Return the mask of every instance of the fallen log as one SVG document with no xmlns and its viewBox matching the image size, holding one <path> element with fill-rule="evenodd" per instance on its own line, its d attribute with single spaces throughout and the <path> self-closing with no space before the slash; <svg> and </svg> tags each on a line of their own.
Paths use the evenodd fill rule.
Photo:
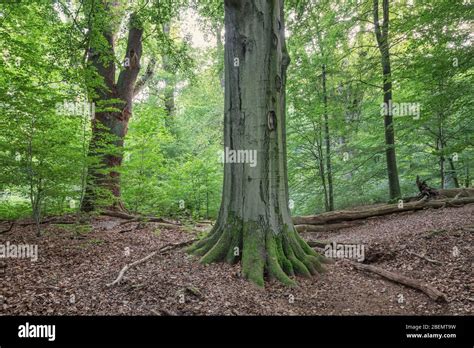
<svg viewBox="0 0 474 348">
<path fill-rule="evenodd" d="M 135 266 L 145 262 L 154 256 L 163 252 L 184 246 L 190 245 L 191 244 L 197 240 L 198 239 L 192 239 L 184 242 L 168 244 L 153 252 L 149 254 L 143 258 L 126 265 L 122 268 L 117 277 L 113 282 L 106 284 L 107 288 L 108 287 L 112 286 L 120 282 L 124 275 L 126 271 Z"/>
<path fill-rule="evenodd" d="M 389 204 L 370 209 L 352 211 L 346 210 L 332 212 L 328 212 L 317 215 L 309 216 L 301 216 L 292 218 L 295 225 L 320 225 L 345 221 L 364 219 L 371 217 L 379 216 L 415 210 L 419 210 L 427 208 L 439 208 L 449 206 L 454 206 L 474 203 L 474 197 L 463 197 L 461 198 L 446 200 L 420 200 L 416 202 L 412 202 L 400 204 Z"/>
<path fill-rule="evenodd" d="M 175 229 L 179 227 L 176 224 L 160 222 L 153 222 L 155 223 L 155 227 L 161 227 L 167 229 Z M 133 228 L 132 228 L 125 230 L 119 231 L 119 233 L 129 232 L 130 231 L 143 228 L 143 226 L 141 226 L 141 228 L 139 223 L 138 225 Z M 123 224 L 119 224 L 119 226 L 125 225 Z"/>
<path fill-rule="evenodd" d="M 454 189 L 442 189 L 438 190 L 440 198 L 441 197 L 448 198 L 452 198 L 459 197 L 457 198 L 464 197 L 474 197 L 474 188 L 458 188 Z"/>
<path fill-rule="evenodd" d="M 392 281 L 418 290 L 424 293 L 433 300 L 439 302 L 446 302 L 446 296 L 441 292 L 435 288 L 418 280 L 411 278 L 373 266 L 374 265 L 368 265 L 346 260 L 348 262 L 355 268 L 359 270 L 369 271 Z"/>
<path fill-rule="evenodd" d="M 450 189 L 441 189 L 437 190 L 439 194 L 436 199 L 460 198 L 465 197 L 474 197 L 474 188 L 454 188 Z M 403 199 L 404 202 L 411 202 L 416 201 L 420 199 L 419 195 L 415 196 L 411 196 L 405 197 Z"/>
<path fill-rule="evenodd" d="M 74 220 L 63 220 L 59 219 L 56 217 L 51 217 L 53 218 L 44 219 L 39 222 L 39 224 L 50 224 L 48 223 L 55 224 L 75 224 L 78 222 Z M 37 224 L 36 223 L 35 221 L 29 221 L 25 222 L 18 222 L 18 225 L 23 227 L 33 225 Z"/>
<path fill-rule="evenodd" d="M 365 224 L 365 221 L 361 220 L 353 220 L 355 221 L 350 221 L 346 222 L 336 223 L 320 225 L 304 224 L 299 225 L 295 225 L 296 230 L 301 233 L 302 232 L 307 232 L 311 233 L 316 232 L 321 232 L 336 231 L 342 229 Z"/>
<path fill-rule="evenodd" d="M 170 221 L 168 221 L 162 218 L 152 217 L 131 215 L 123 212 L 117 211 L 102 211 L 101 214 L 102 215 L 120 218 L 127 220 L 130 220 L 122 223 L 120 224 L 126 224 L 126 223 L 142 221 L 151 222 L 163 223 L 175 225 L 179 225 L 178 223 Z"/>
<path fill-rule="evenodd" d="M 210 225 L 214 224 L 214 221 L 210 220 L 201 220 L 196 222 L 198 223 L 196 224 L 210 224 Z"/>
</svg>

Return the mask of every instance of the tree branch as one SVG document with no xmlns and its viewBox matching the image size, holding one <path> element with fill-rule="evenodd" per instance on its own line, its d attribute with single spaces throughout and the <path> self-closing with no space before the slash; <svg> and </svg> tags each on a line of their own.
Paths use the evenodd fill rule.
<svg viewBox="0 0 474 348">
<path fill-rule="evenodd" d="M 130 20 L 126 54 L 124 61 L 124 69 L 120 72 L 117 83 L 117 91 L 119 96 L 124 100 L 132 100 L 134 89 L 140 68 L 140 61 L 142 54 L 142 41 L 143 29 L 135 13 L 131 13 Z"/>
<path fill-rule="evenodd" d="M 156 65 L 156 61 L 155 58 L 152 58 L 149 63 L 146 70 L 145 74 L 138 80 L 135 86 L 133 94 L 134 97 L 140 93 L 146 85 L 149 80 L 151 79 L 154 74 L 154 70 Z"/>
</svg>

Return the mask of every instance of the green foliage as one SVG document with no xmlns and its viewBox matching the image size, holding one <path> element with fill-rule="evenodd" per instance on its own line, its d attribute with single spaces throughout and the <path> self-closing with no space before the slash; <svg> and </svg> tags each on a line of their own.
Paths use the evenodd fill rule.
<svg viewBox="0 0 474 348">
<path fill-rule="evenodd" d="M 216 78 L 209 69 L 181 91 L 178 102 L 182 106 L 176 116 L 174 134 L 165 125 L 166 112 L 158 100 L 152 97 L 147 101 L 136 106 L 134 117 L 131 122 L 127 139 L 125 159 L 122 170 L 123 196 L 128 208 L 132 211 L 150 214 L 193 218 L 206 217 L 216 217 L 220 202 L 222 176 L 221 165 L 218 160 L 218 152 L 221 148 L 220 141 L 222 134 L 222 107 L 220 103 L 222 91 Z"/>
<path fill-rule="evenodd" d="M 324 63 L 327 71 L 328 106 L 332 169 L 336 209 L 359 205 L 386 201 L 388 192 L 383 128 L 380 54 L 375 42 L 372 14 L 372 2 L 345 1 L 336 7 L 332 1 L 323 0 L 316 2 L 305 1 L 289 2 L 287 27 L 290 34 L 288 44 L 292 61 L 288 74 L 288 144 L 290 197 L 295 203 L 294 215 L 309 214 L 324 211 L 324 178 L 327 186 L 327 172 L 323 176 L 320 171 L 326 160 L 324 137 L 323 100 L 321 71 Z M 459 1 L 454 5 L 452 1 L 417 2 L 399 1 L 390 4 L 390 35 L 394 102 L 419 103 L 421 114 L 394 117 L 397 157 L 401 187 L 404 196 L 416 195 L 415 176 L 430 179 L 431 186 L 438 187 L 471 186 L 473 149 L 472 144 L 473 125 L 472 34 L 469 29 L 468 5 Z"/>
<path fill-rule="evenodd" d="M 150 62 L 157 61 L 154 75 L 145 88 L 134 100 L 133 112 L 123 150 L 111 145 L 115 139 L 103 139 L 99 152 L 124 156 L 120 170 L 123 202 L 132 213 L 175 217 L 184 221 L 217 217 L 221 196 L 223 171 L 218 155 L 223 146 L 223 43 L 224 1 L 144 0 L 118 2 L 111 15 L 101 1 L 48 1 L 0 2 L 0 219 L 13 219 L 33 214 L 37 219 L 44 215 L 77 212 L 83 196 L 87 171 L 101 166 L 97 158 L 87 158 L 91 133 L 90 117 L 59 108 L 64 102 L 79 105 L 98 99 L 96 89 L 106 85 L 96 70 L 85 59 L 91 46 L 100 51 L 104 62 L 115 62 L 120 73 L 127 41 L 124 25 L 133 12 L 135 23 L 144 29 L 142 75 Z M 386 201 L 388 192 L 383 129 L 380 54 L 376 45 L 371 15 L 372 1 L 291 1 L 286 2 L 286 23 L 291 60 L 287 80 L 287 137 L 290 198 L 294 201 L 293 215 L 323 212 L 328 185 L 326 166 L 325 123 L 324 113 L 327 111 L 335 205 L 335 209 Z M 473 51 L 469 17 L 473 7 L 460 0 L 420 1 L 401 1 L 391 3 L 390 35 L 394 102 L 420 103 L 420 115 L 395 117 L 396 151 L 403 196 L 416 195 L 415 178 L 418 174 L 436 187 L 472 186 L 473 158 Z M 209 49 L 194 48 L 189 40 L 179 35 L 186 24 L 180 14 L 183 8 L 193 8 L 201 27 L 216 44 Z M 108 43 L 101 34 L 105 29 L 117 33 L 116 55 L 108 54 Z M 115 111 L 124 107 L 111 99 L 96 102 L 96 111 Z M 164 96 L 171 89 L 175 106 L 174 115 L 168 115 Z M 322 67 L 326 69 L 327 105 L 325 109 L 322 82 Z M 97 192 L 106 202 L 111 197 Z"/>
<path fill-rule="evenodd" d="M 66 47 L 67 38 L 61 31 L 63 24 L 48 4 L 41 3 L 27 4 L 19 3 L 1 7 L 2 20 L 0 26 L 0 43 L 3 48 L 3 56 L 0 60 L 0 124 L 2 131 L 0 135 L 0 159 L 2 170 L 0 174 L 0 191 L 11 192 L 30 201 L 34 213 L 41 215 L 41 211 L 49 211 L 46 207 L 59 206 L 59 211 L 63 211 L 63 203 L 67 197 L 80 197 L 77 187 L 81 174 L 80 165 L 83 161 L 83 152 L 82 141 L 85 136 L 82 131 L 85 120 L 77 116 L 58 113 L 56 106 L 68 96 L 68 84 L 78 84 L 76 67 L 68 67 L 69 60 L 68 53 L 76 53 Z M 2 209 L 8 217 L 10 209 Z M 19 211 L 24 212 L 23 205 L 19 205 Z"/>
</svg>

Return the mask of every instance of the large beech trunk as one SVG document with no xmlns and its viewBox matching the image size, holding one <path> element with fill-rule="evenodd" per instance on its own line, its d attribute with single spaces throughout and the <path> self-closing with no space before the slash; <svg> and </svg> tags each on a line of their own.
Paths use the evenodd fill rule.
<svg viewBox="0 0 474 348">
<path fill-rule="evenodd" d="M 142 53 L 142 38 L 143 30 L 137 16 L 133 13 L 130 18 L 127 47 L 123 65 L 116 82 L 115 45 L 117 26 L 91 21 L 91 32 L 107 41 L 105 49 L 102 42 L 98 43 L 92 41 L 88 56 L 88 61 L 96 70 L 98 74 L 103 80 L 104 86 L 99 86 L 94 89 L 91 100 L 99 107 L 92 122 L 92 136 L 89 151 L 89 157 L 98 161 L 89 167 L 87 184 L 85 194 L 81 206 L 82 211 L 92 211 L 98 207 L 98 202 L 102 200 L 108 209 L 115 209 L 122 210 L 120 183 L 120 168 L 122 161 L 122 151 L 128 128 L 128 123 L 132 114 L 132 108 L 133 98 L 144 85 L 146 80 L 151 76 L 154 60 L 140 81 L 136 84 L 140 66 L 140 60 Z M 101 12 L 105 17 L 118 13 L 118 4 L 103 2 L 97 5 L 96 11 Z M 108 111 L 103 111 L 105 106 Z"/>
<path fill-rule="evenodd" d="M 241 260 L 243 277 L 263 287 L 265 274 L 289 285 L 296 283 L 290 277 L 296 274 L 307 276 L 323 270 L 321 262 L 326 260 L 318 254 L 299 237 L 293 225 L 288 206 L 288 194 L 286 161 L 285 96 L 286 70 L 289 62 L 284 35 L 283 0 L 226 0 L 225 5 L 225 93 L 224 144 L 228 149 L 257 151 L 257 163 L 254 167 L 247 163 L 224 163 L 224 175 L 223 196 L 218 220 L 209 235 L 191 247 L 190 251 L 200 256 L 203 263 L 218 261 L 237 262 Z"/>
</svg>

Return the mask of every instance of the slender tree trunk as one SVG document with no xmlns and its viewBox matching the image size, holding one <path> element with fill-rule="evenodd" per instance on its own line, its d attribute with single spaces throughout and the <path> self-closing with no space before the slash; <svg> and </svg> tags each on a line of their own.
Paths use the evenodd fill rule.
<svg viewBox="0 0 474 348">
<path fill-rule="evenodd" d="M 441 154 L 439 158 L 439 163 L 440 179 L 440 183 L 441 189 L 444 189 L 445 187 L 445 180 L 446 182 L 445 173 L 445 160 L 444 155 Z M 442 145 L 439 149 L 441 151 L 443 151 Z"/>
<path fill-rule="evenodd" d="M 324 160 L 322 145 L 322 135 L 320 130 L 319 135 L 320 141 L 316 144 L 318 153 L 316 159 L 318 162 L 319 173 L 321 180 L 322 185 L 323 187 L 324 199 L 325 211 L 329 211 L 329 205 L 328 190 L 326 182 L 326 178 Z"/>
<path fill-rule="evenodd" d="M 388 35 L 389 29 L 389 0 L 383 0 L 383 18 L 382 27 L 380 27 L 379 20 L 379 5 L 378 0 L 373 0 L 373 12 L 376 38 L 381 55 L 381 60 L 383 75 L 383 88 L 384 96 L 383 100 L 386 107 L 384 116 L 386 155 L 390 199 L 401 198 L 401 192 L 399 183 L 397 163 L 396 161 L 395 140 L 394 127 L 391 107 L 392 99 L 391 63 L 390 56 Z"/>
<path fill-rule="evenodd" d="M 88 138 L 87 129 L 89 120 L 86 114 L 82 120 L 82 155 L 81 180 L 81 192 L 79 205 L 82 207 L 86 191 L 87 184 L 88 168 L 88 150 L 89 152 L 87 141 L 88 143 Z"/>
<path fill-rule="evenodd" d="M 440 173 L 441 189 L 444 189 L 446 185 L 445 184 L 446 179 L 445 177 L 445 173 L 444 162 L 445 164 L 444 156 L 441 156 L 439 161 L 440 167 Z"/>
<path fill-rule="evenodd" d="M 92 41 L 88 57 L 89 64 L 94 67 L 97 73 L 103 80 L 104 86 L 96 87 L 93 92 L 91 100 L 98 106 L 99 110 L 92 121 L 92 134 L 89 151 L 89 157 L 96 160 L 96 163 L 89 167 L 87 184 L 84 198 L 82 202 L 81 211 L 91 211 L 103 204 L 108 208 L 122 210 L 124 209 L 121 199 L 120 172 L 124 139 L 128 129 L 128 123 L 132 114 L 133 97 L 138 93 L 139 88 L 143 87 L 144 82 L 141 81 L 135 86 L 140 68 L 140 60 L 142 53 L 142 38 L 143 30 L 139 21 L 134 13 L 130 18 L 127 47 L 123 66 L 116 82 L 115 49 L 115 32 L 117 28 L 92 18 L 90 30 L 92 35 L 103 38 L 107 44 L 105 49 L 102 43 Z M 95 5 L 94 10 L 99 18 L 108 18 L 116 13 L 117 3 L 104 2 Z M 149 79 L 148 70 L 144 77 Z M 103 106 L 107 106 L 107 111 L 103 111 Z"/>
<path fill-rule="evenodd" d="M 171 65 L 170 58 L 167 54 L 164 54 L 162 58 L 162 63 L 165 74 L 164 103 L 166 112 L 166 116 L 165 123 L 169 130 L 174 130 L 175 101 L 174 97 L 176 81 L 175 72 Z M 170 25 L 168 22 L 163 25 L 163 31 L 165 35 L 169 37 Z"/>
<path fill-rule="evenodd" d="M 440 113 L 438 120 L 438 133 L 436 141 L 436 148 L 439 154 L 439 163 L 440 179 L 440 183 L 441 189 L 444 189 L 446 185 L 445 184 L 446 179 L 445 174 L 445 168 L 444 143 L 443 121 L 443 117 Z"/>
<path fill-rule="evenodd" d="M 448 161 L 451 169 L 452 177 L 455 188 L 459 188 L 460 187 L 458 178 L 456 169 L 454 163 L 454 162 L 452 158 L 448 157 Z"/>
<path fill-rule="evenodd" d="M 326 161 L 328 189 L 328 210 L 330 211 L 334 210 L 333 184 L 332 172 L 331 161 L 331 156 L 330 137 L 329 130 L 328 109 L 327 111 L 328 105 L 327 90 L 326 83 L 327 79 L 326 74 L 326 65 L 323 64 L 322 69 L 322 81 L 323 93 L 324 115 L 325 142 L 326 152 Z"/>
<path fill-rule="evenodd" d="M 469 161 L 466 157 L 465 164 L 465 188 L 470 187 L 471 183 L 470 172 L 469 165 Z"/>
<path fill-rule="evenodd" d="M 232 263 L 242 260 L 242 276 L 261 286 L 264 286 L 264 274 L 287 284 L 296 284 L 290 276 L 297 274 L 307 276 L 323 270 L 321 263 L 324 259 L 311 248 L 298 235 L 293 225 L 288 206 L 288 190 L 286 156 L 285 99 L 286 70 L 290 60 L 286 48 L 284 34 L 283 0 L 225 0 L 225 94 L 224 143 L 229 149 L 257 151 L 257 162 L 254 167 L 246 163 L 224 163 L 224 174 L 223 195 L 218 220 L 209 235 L 191 247 L 190 251 L 202 257 L 200 262 L 226 261 Z"/>
</svg>

